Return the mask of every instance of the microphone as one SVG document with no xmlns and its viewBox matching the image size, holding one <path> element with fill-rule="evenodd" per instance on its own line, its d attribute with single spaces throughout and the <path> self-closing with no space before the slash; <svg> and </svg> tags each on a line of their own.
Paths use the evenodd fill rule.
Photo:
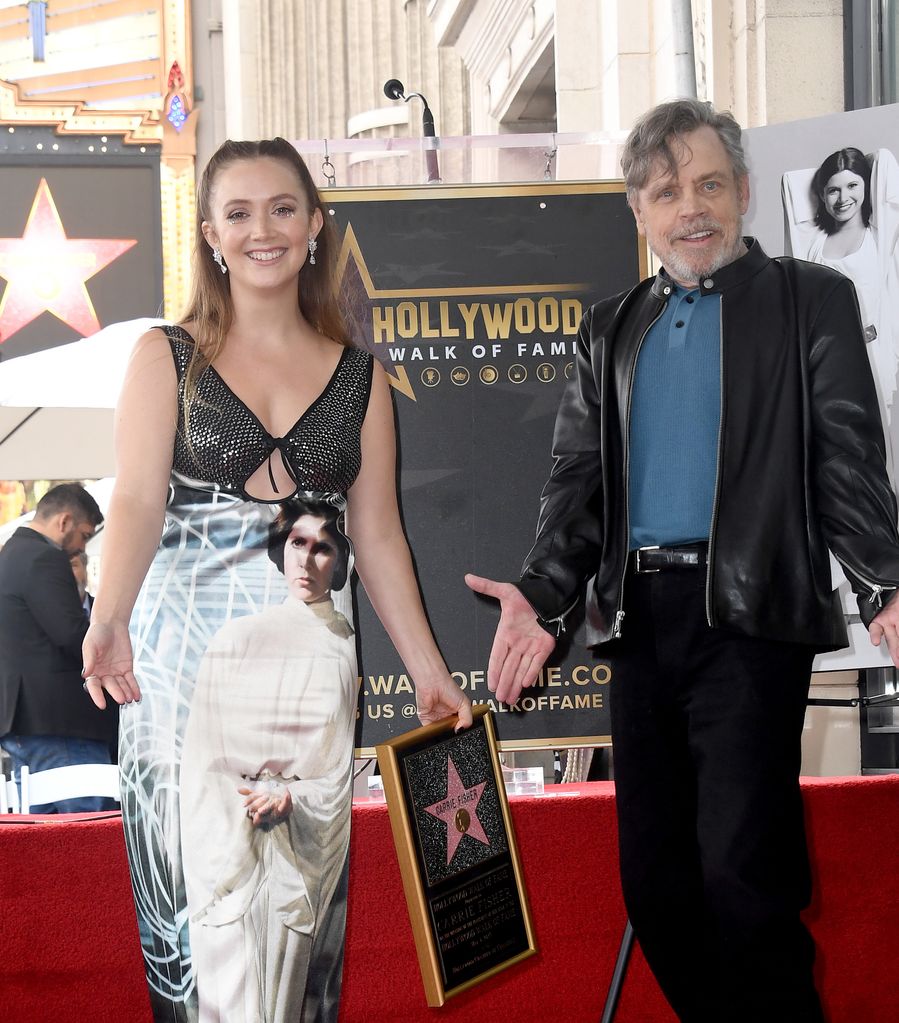
<svg viewBox="0 0 899 1023">
<path fill-rule="evenodd" d="M 403 83 L 396 79 L 391 79 L 386 82 L 383 90 L 388 99 L 395 100 L 405 99 Z"/>
<path fill-rule="evenodd" d="M 406 95 L 402 82 L 397 79 L 390 79 L 384 85 L 383 90 L 385 95 L 392 100 L 402 100 L 407 103 L 413 98 L 419 98 L 423 104 L 422 125 L 424 137 L 436 138 L 433 115 L 424 96 L 420 93 L 414 92 Z M 425 153 L 425 158 L 428 175 L 428 182 L 440 182 L 437 151 L 429 148 Z"/>
</svg>

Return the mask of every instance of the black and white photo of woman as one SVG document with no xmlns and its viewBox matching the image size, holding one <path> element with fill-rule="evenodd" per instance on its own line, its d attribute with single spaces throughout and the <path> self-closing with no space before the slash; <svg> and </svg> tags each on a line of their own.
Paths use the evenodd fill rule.
<svg viewBox="0 0 899 1023">
<path fill-rule="evenodd" d="M 851 279 L 855 285 L 869 356 L 875 378 L 884 424 L 893 452 L 893 474 L 895 480 L 895 456 L 899 449 L 899 423 L 892 427 L 897 393 L 897 369 L 899 365 L 899 166 L 894 155 L 886 148 L 869 155 L 852 146 L 832 151 L 815 170 L 790 171 L 783 177 L 783 198 L 787 224 L 787 251 L 798 257 L 830 266 Z"/>
</svg>

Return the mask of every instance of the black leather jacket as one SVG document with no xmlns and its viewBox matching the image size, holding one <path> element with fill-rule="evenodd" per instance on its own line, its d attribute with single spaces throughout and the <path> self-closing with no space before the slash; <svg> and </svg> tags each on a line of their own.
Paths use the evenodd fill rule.
<svg viewBox="0 0 899 1023">
<path fill-rule="evenodd" d="M 699 283 L 704 291 L 721 293 L 721 420 L 707 582 L 707 615 L 710 626 L 830 650 L 847 644 L 844 616 L 831 583 L 827 546 L 842 564 L 857 596 L 866 625 L 882 605 L 882 590 L 899 586 L 899 542 L 896 501 L 886 471 L 883 433 L 852 282 L 830 268 L 790 258 L 770 259 L 755 240 L 747 239 L 748 253 Z M 627 628 L 622 605 L 628 540 L 627 477 L 629 407 L 636 358 L 645 333 L 663 309 L 672 286 L 664 273 L 587 310 L 578 337 L 575 373 L 562 400 L 554 431 L 554 467 L 543 492 L 536 542 L 525 563 L 519 587 L 546 625 L 561 624 L 587 583 L 587 641 L 595 647 Z"/>
</svg>

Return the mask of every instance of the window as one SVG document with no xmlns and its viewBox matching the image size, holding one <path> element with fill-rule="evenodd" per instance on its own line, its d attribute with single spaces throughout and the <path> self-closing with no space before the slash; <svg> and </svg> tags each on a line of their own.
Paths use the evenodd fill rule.
<svg viewBox="0 0 899 1023">
<path fill-rule="evenodd" d="M 896 54 L 899 47 L 899 0 L 844 0 L 844 78 L 845 106 L 847 110 L 899 102 L 899 59 Z"/>
</svg>

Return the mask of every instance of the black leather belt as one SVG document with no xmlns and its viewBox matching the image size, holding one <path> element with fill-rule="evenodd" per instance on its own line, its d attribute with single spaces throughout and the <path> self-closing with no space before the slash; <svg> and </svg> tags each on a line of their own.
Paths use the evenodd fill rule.
<svg viewBox="0 0 899 1023">
<path fill-rule="evenodd" d="M 630 551 L 628 559 L 628 566 L 634 573 L 643 574 L 672 570 L 706 568 L 708 561 L 708 543 L 696 543 L 669 547 L 657 546 L 649 546 Z"/>
</svg>

